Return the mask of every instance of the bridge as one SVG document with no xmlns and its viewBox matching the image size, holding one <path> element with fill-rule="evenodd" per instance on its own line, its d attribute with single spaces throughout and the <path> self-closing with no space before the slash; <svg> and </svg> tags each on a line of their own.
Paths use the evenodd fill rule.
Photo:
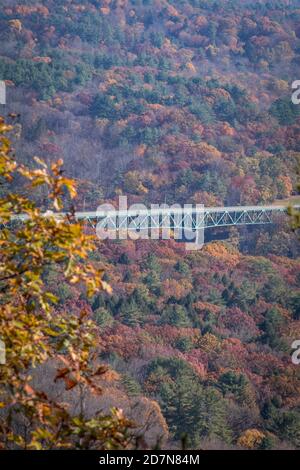
<svg viewBox="0 0 300 470">
<path fill-rule="evenodd" d="M 97 224 L 98 227 L 119 230 L 125 229 L 142 230 L 147 228 L 152 229 L 169 229 L 180 228 L 186 226 L 194 230 L 206 228 L 245 225 L 252 225 L 273 223 L 276 215 L 287 213 L 287 207 L 281 205 L 253 206 L 211 207 L 174 207 L 154 207 L 154 204 L 151 209 L 108 210 L 77 212 L 75 214 L 75 218 L 79 220 L 86 220 L 93 225 Z M 298 205 L 293 208 L 300 208 Z"/>
<path fill-rule="evenodd" d="M 147 234 L 151 232 L 151 238 L 170 238 L 171 230 L 175 239 L 193 239 L 207 228 L 267 224 L 275 222 L 279 215 L 287 212 L 287 206 L 282 205 L 210 207 L 186 205 L 182 207 L 178 206 L 152 205 L 150 210 L 143 205 L 137 205 L 125 210 L 114 209 L 112 205 L 106 205 L 96 211 L 74 212 L 75 219 L 85 221 L 95 228 L 98 234 L 105 238 L 126 238 L 126 233 L 133 232 L 137 234 L 144 234 L 144 238 L 148 238 Z M 67 213 L 54 213 L 48 210 L 43 216 L 53 216 L 57 218 L 64 218 Z M 12 221 L 25 221 L 29 216 L 20 214 L 12 217 Z M 293 208 L 300 208 L 298 204 Z M 114 237 L 110 236 L 114 232 Z"/>
<path fill-rule="evenodd" d="M 280 205 L 215 207 L 204 207 L 203 205 L 178 207 L 165 207 L 153 204 L 150 209 L 139 207 L 127 210 L 107 210 L 91 212 L 76 212 L 75 217 L 79 220 L 86 220 L 95 228 L 99 239 L 126 239 L 128 235 L 132 239 L 169 239 L 173 239 L 189 242 L 185 244 L 187 250 L 196 250 L 202 247 L 204 243 L 204 229 L 219 227 L 266 224 L 270 224 L 278 220 L 278 216 L 287 213 L 288 207 Z M 293 206 L 299 208 L 300 206 Z"/>
</svg>

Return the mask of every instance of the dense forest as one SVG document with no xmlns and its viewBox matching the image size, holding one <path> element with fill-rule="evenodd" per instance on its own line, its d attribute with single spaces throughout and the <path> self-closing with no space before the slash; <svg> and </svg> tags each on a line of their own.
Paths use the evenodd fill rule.
<svg viewBox="0 0 300 470">
<path fill-rule="evenodd" d="M 116 203 L 118 195 L 127 195 L 131 203 L 200 203 L 206 206 L 262 204 L 295 200 L 297 193 L 297 171 L 300 153 L 300 107 L 291 102 L 292 82 L 300 77 L 300 2 L 296 0 L 247 1 L 173 0 L 48 0 L 34 1 L 0 0 L 0 79 L 6 82 L 7 104 L 1 107 L 1 114 L 14 115 L 11 137 L 18 160 L 32 168 L 36 165 L 33 156 L 38 155 L 50 164 L 59 158 L 63 159 L 65 173 L 76 180 L 78 196 L 74 203 L 76 210 L 95 209 L 103 202 Z M 240 448 L 253 449 L 300 448 L 300 367 L 291 362 L 291 343 L 300 337 L 299 244 L 288 218 L 284 217 L 268 227 L 262 227 L 207 231 L 205 246 L 198 252 L 185 252 L 184 244 L 173 241 L 120 241 L 99 243 L 90 258 L 105 273 L 103 279 L 111 286 L 112 292 L 101 292 L 88 299 L 81 287 L 67 282 L 55 266 L 48 267 L 44 277 L 47 286 L 60 300 L 56 308 L 57 314 L 66 309 L 75 313 L 84 308 L 96 323 L 100 360 L 111 368 L 103 378 L 101 398 L 90 397 L 86 408 L 90 414 L 101 408 L 121 407 L 129 418 L 137 421 L 145 447 L 180 448 L 183 440 L 193 449 Z M 0 186 L 0 197 L 12 189 L 25 197 L 30 192 L 20 177 Z M 38 187 L 31 195 L 40 208 L 48 209 L 48 192 Z M 47 364 L 47 380 L 42 381 L 44 389 L 53 392 L 54 365 Z M 64 390 L 63 399 L 73 401 L 75 390 Z"/>
</svg>

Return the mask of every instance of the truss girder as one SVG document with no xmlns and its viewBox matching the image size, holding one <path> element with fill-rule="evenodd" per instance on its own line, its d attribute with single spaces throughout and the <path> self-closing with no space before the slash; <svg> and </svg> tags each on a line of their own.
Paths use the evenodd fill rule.
<svg viewBox="0 0 300 470">
<path fill-rule="evenodd" d="M 136 231 L 143 230 L 152 230 L 157 232 L 163 229 L 170 230 L 180 230 L 185 229 L 189 231 L 198 231 L 207 228 L 245 225 L 268 224 L 273 222 L 276 215 L 285 213 L 288 209 L 283 206 L 243 206 L 227 207 L 187 208 L 178 209 L 166 208 L 157 210 L 127 211 L 113 211 L 98 213 L 100 212 L 81 212 L 75 213 L 75 217 L 79 220 L 84 220 L 93 227 L 97 227 L 107 230 L 123 231 L 132 230 Z M 15 215 L 11 220 L 17 223 L 21 223 L 29 217 L 25 215 Z M 61 217 L 65 214 L 61 213 L 56 216 Z"/>
<path fill-rule="evenodd" d="M 184 209 L 180 212 L 175 213 L 171 211 L 158 214 L 152 214 L 150 209 L 148 213 L 141 215 L 138 214 L 125 216 L 119 216 L 117 210 L 115 215 L 108 215 L 94 218 L 94 223 L 98 224 L 98 227 L 116 230 L 123 230 L 170 229 L 181 229 L 185 228 L 193 230 L 197 230 L 205 228 L 245 225 L 267 224 L 273 222 L 273 215 L 279 211 L 261 208 L 253 210 L 251 209 L 245 209 L 241 206 L 241 210 L 229 210 L 225 209 L 211 212 L 209 208 L 199 211 L 191 211 L 185 212 Z M 88 218 L 89 222 L 92 219 Z"/>
</svg>

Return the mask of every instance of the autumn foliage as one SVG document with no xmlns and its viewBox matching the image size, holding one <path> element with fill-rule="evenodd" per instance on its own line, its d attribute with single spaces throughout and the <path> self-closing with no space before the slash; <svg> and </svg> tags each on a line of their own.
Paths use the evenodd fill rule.
<svg viewBox="0 0 300 470">
<path fill-rule="evenodd" d="M 85 418 L 83 403 L 80 414 L 71 413 L 68 405 L 51 399 L 45 391 L 41 391 L 32 384 L 34 369 L 54 358 L 63 365 L 57 370 L 54 382 L 64 381 L 66 391 L 78 387 L 83 391 L 86 387 L 96 393 L 102 393 L 97 380 L 108 369 L 95 361 L 96 331 L 95 325 L 84 309 L 78 315 L 67 312 L 57 312 L 55 306 L 59 299 L 46 288 L 43 277 L 52 264 L 58 266 L 66 282 L 72 284 L 83 283 L 86 287 L 87 296 L 107 287 L 101 280 L 102 275 L 88 260 L 88 255 L 94 247 L 91 237 L 84 234 L 80 225 L 72 220 L 71 215 L 57 219 L 52 215 L 45 215 L 28 199 L 11 193 L 0 200 L 0 212 L 1 230 L 0 281 L 1 303 L 0 311 L 1 339 L 5 347 L 6 362 L 0 367 L 0 440 L 2 449 L 18 448 L 37 449 L 64 448 L 124 448 L 129 440 L 126 433 L 130 423 L 117 408 L 110 416 L 96 416 L 90 419 Z M 42 168 L 30 170 L 12 157 L 10 142 L 6 134 L 13 129 L 1 119 L 0 178 L 9 181 L 18 174 L 27 179 L 33 188 L 45 184 L 48 188 L 48 194 L 54 210 L 62 209 L 61 195 L 65 186 L 73 198 L 76 192 L 73 182 L 62 175 L 62 161 L 52 164 L 50 173 L 42 160 L 37 161 Z M 25 217 L 21 223 L 17 217 Z"/>
</svg>

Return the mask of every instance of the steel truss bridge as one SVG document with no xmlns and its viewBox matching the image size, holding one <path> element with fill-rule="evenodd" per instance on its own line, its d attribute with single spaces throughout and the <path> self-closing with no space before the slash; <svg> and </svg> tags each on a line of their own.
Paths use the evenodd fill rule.
<svg viewBox="0 0 300 470">
<path fill-rule="evenodd" d="M 267 206 L 244 206 L 222 207 L 185 207 L 181 208 L 173 207 L 163 208 L 163 207 L 148 209 L 130 209 L 127 211 L 110 210 L 106 211 L 82 212 L 76 212 L 75 217 L 79 220 L 86 220 L 94 226 L 110 229 L 121 230 L 172 229 L 186 227 L 194 230 L 206 228 L 245 225 L 252 225 L 273 223 L 278 215 L 287 213 L 287 206 L 280 206 L 271 205 Z"/>
<path fill-rule="evenodd" d="M 287 213 L 287 207 L 271 205 L 267 206 L 198 207 L 164 207 L 160 206 L 156 207 L 152 205 L 151 209 L 131 209 L 124 211 L 111 210 L 92 212 L 76 212 L 75 217 L 79 220 L 85 220 L 94 227 L 99 238 L 126 239 L 128 234 L 133 239 L 141 238 L 146 239 L 173 239 L 189 242 L 185 245 L 188 250 L 199 249 L 204 243 L 204 229 L 218 227 L 224 227 L 249 225 L 270 224 L 279 220 L 280 216 Z M 136 236 L 131 236 L 133 231 Z M 293 206 L 299 208 L 300 206 Z"/>
<path fill-rule="evenodd" d="M 153 238 L 161 238 L 158 234 L 164 231 L 171 231 L 175 232 L 174 238 L 183 238 L 179 233 L 183 230 L 192 232 L 195 234 L 203 229 L 219 227 L 266 224 L 274 223 L 281 214 L 287 213 L 287 207 L 283 205 L 249 206 L 215 207 L 191 206 L 187 205 L 183 207 L 156 205 L 152 205 L 150 210 L 144 207 L 125 210 L 112 210 L 110 205 L 109 210 L 104 210 L 77 212 L 74 214 L 76 219 L 85 221 L 98 230 L 114 231 L 120 233 L 129 231 L 140 232 L 151 231 L 151 235 L 156 234 Z M 43 216 L 53 216 L 59 218 L 63 218 L 67 213 L 54 213 L 48 210 Z M 24 221 L 29 218 L 25 215 L 14 215 L 11 220 L 14 221 Z M 297 204 L 294 208 L 300 208 Z"/>
</svg>

